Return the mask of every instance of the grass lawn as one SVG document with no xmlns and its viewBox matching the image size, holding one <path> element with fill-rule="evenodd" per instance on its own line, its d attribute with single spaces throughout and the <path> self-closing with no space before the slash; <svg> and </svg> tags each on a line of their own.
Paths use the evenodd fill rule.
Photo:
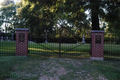
<svg viewBox="0 0 120 80">
<path fill-rule="evenodd" d="M 59 48 L 60 50 L 61 56 L 64 57 L 64 56 L 76 58 L 90 58 L 89 51 L 90 53 L 90 45 L 88 44 L 84 44 L 84 45 L 72 43 L 71 44 L 69 43 L 61 43 L 61 45 L 58 44 L 60 43 L 29 43 L 28 48 L 29 52 L 30 50 L 30 55 L 35 56 L 35 54 L 39 54 L 41 57 L 41 55 L 46 56 L 58 57 L 59 55 L 58 56 L 59 52 Z M 59 47 L 60 46 L 62 47 Z"/>
<path fill-rule="evenodd" d="M 120 80 L 120 62 L 118 61 L 95 61 L 88 59 L 79 59 L 61 58 L 46 58 L 28 57 L 20 57 L 10 56 L 8 57 L 0 57 L 0 80 Z"/>
<path fill-rule="evenodd" d="M 106 58 L 115 59 L 120 59 L 120 45 L 114 44 L 104 44 L 104 58 L 105 58 L 108 59 Z"/>
<path fill-rule="evenodd" d="M 14 41 L 3 41 L 1 42 L 0 40 L 0 56 L 11 56 L 15 55 L 15 52 L 16 48 L 15 47 L 16 45 Z"/>
</svg>

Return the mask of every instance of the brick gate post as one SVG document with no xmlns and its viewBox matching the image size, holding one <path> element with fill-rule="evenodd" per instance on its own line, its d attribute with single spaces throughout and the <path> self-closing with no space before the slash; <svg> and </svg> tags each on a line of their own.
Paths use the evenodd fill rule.
<svg viewBox="0 0 120 80">
<path fill-rule="evenodd" d="M 16 32 L 16 52 L 15 56 L 28 56 L 28 33 L 29 29 L 27 28 L 15 28 Z"/>
<path fill-rule="evenodd" d="M 92 38 L 91 45 L 91 59 L 95 60 L 99 60 L 103 61 L 104 59 L 104 31 L 98 30 L 95 30 L 91 31 L 91 40 Z"/>
</svg>

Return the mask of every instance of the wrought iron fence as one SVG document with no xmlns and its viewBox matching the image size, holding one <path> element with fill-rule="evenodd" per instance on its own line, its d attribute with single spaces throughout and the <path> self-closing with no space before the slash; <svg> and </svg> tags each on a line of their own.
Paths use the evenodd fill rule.
<svg viewBox="0 0 120 80">
<path fill-rule="evenodd" d="M 15 44 L 15 34 L 11 33 L 6 33 L 8 34 L 5 33 L 1 33 L 0 36 L 0 56 L 14 56 L 15 54 L 15 48 L 16 50 L 15 46 L 16 42 Z"/>
<path fill-rule="evenodd" d="M 83 44 L 82 41 L 82 37 L 77 39 L 71 38 L 62 38 L 64 37 L 59 38 L 51 37 L 47 37 L 47 41 L 45 37 L 43 38 L 36 36 L 31 36 L 31 40 L 29 36 L 28 47 L 28 54 L 29 56 L 46 57 L 63 57 L 80 58 L 90 58 L 90 44 L 91 46 L 90 41 L 91 43 L 90 38 L 85 38 L 85 42 L 87 43 Z M 104 59 L 107 60 L 120 60 L 120 40 L 115 38 L 106 38 L 105 36 L 104 41 Z M 15 34 L 0 34 L 0 56 L 14 56 L 15 54 L 16 49 Z"/>
<path fill-rule="evenodd" d="M 62 36 L 58 37 L 54 37 L 50 36 L 46 38 L 46 35 L 45 37 L 41 37 L 38 35 L 36 36 L 35 34 L 34 36 L 30 35 L 29 36 L 29 42 L 28 44 L 29 56 L 35 56 L 50 57 L 64 57 L 79 58 L 90 58 L 90 44 L 88 40 L 89 40 L 91 39 L 86 40 L 87 42 L 84 41 L 84 44 L 83 41 L 82 37 L 80 38 L 76 38 L 75 36 L 73 37 L 66 37 Z"/>
<path fill-rule="evenodd" d="M 116 38 L 105 38 L 104 41 L 104 59 L 109 60 L 120 60 L 120 40 Z"/>
</svg>

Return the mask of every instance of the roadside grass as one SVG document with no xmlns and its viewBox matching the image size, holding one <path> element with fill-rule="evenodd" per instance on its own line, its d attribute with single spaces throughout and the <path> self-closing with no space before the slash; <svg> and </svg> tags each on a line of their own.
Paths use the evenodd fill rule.
<svg viewBox="0 0 120 80">
<path fill-rule="evenodd" d="M 96 61 L 88 59 L 80 59 L 62 58 L 46 58 L 28 57 L 20 57 L 10 56 L 8 57 L 0 57 L 0 80 L 119 80 L 120 78 L 120 62 L 118 61 L 106 61 L 108 60 L 102 61 Z"/>
</svg>

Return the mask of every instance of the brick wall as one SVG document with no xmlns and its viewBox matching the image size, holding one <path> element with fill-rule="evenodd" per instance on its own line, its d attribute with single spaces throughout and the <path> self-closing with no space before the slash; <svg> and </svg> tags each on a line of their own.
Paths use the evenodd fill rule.
<svg viewBox="0 0 120 80">
<path fill-rule="evenodd" d="M 28 31 L 26 30 L 16 30 L 16 56 L 27 56 L 28 54 Z M 25 38 L 24 42 L 20 42 L 19 39 L 19 33 L 24 33 L 25 34 L 24 37 Z"/>
<path fill-rule="evenodd" d="M 92 53 L 91 57 L 103 57 L 104 44 L 104 34 L 102 33 L 91 33 L 92 37 Z M 97 35 L 101 35 L 101 44 L 96 44 L 95 39 L 96 34 Z"/>
<path fill-rule="evenodd" d="M 91 36 L 92 40 L 91 45 L 91 58 L 93 59 L 97 59 L 101 60 L 99 59 L 103 60 L 104 54 L 104 31 L 100 31 L 96 30 L 97 31 L 91 31 Z"/>
</svg>

